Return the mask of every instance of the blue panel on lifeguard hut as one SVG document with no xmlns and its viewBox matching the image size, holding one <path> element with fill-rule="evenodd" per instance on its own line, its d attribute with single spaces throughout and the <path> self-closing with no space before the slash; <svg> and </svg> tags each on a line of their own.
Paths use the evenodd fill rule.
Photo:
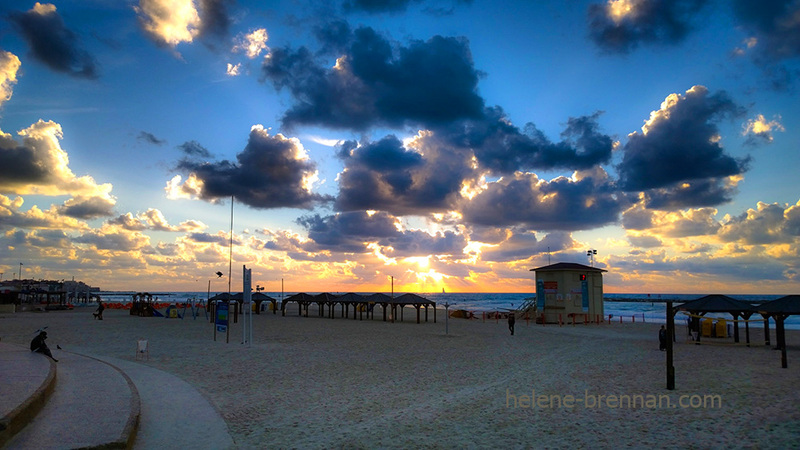
<svg viewBox="0 0 800 450">
<path fill-rule="evenodd" d="M 582 297 L 582 307 L 584 311 L 588 311 L 589 307 L 589 296 L 588 281 L 584 279 L 584 280 L 581 281 Z"/>
<path fill-rule="evenodd" d="M 545 295 L 544 280 L 536 280 L 536 292 L 537 304 L 537 308 L 543 308 L 545 305 Z"/>
</svg>

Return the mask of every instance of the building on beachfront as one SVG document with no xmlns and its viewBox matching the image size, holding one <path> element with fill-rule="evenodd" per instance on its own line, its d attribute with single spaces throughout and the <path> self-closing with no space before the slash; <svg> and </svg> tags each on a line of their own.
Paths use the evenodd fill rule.
<svg viewBox="0 0 800 450">
<path fill-rule="evenodd" d="M 541 267 L 530 270 L 535 272 L 536 282 L 537 320 L 543 320 L 547 323 L 576 323 L 595 322 L 602 319 L 604 314 L 602 274 L 605 270 L 576 263 L 569 263 L 561 262 Z"/>
<path fill-rule="evenodd" d="M 0 281 L 0 304 L 11 304 L 20 306 L 20 310 L 27 309 L 23 306 L 38 307 L 56 305 L 65 306 L 69 304 L 90 302 L 99 298 L 100 288 L 90 286 L 80 281 L 70 280 L 46 280 L 24 279 L 13 279 L 15 280 Z"/>
</svg>

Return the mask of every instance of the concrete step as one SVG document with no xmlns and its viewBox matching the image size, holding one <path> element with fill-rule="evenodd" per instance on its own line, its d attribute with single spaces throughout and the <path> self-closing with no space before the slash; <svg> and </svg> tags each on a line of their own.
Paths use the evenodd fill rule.
<svg viewBox="0 0 800 450">
<path fill-rule="evenodd" d="M 57 356 L 60 362 L 56 363 L 57 374 L 55 388 L 42 409 L 26 426 L 8 441 L 5 448 L 12 449 L 55 449 L 100 447 L 111 448 L 131 447 L 136 435 L 141 408 L 138 391 L 127 375 L 112 365 L 93 358 L 60 350 Z M 31 354 L 44 359 L 44 355 Z"/>
<path fill-rule="evenodd" d="M 35 417 L 46 403 L 49 395 L 53 392 L 56 382 L 56 363 L 43 355 L 33 353 L 24 347 L 0 342 L 0 447 L 17 433 Z"/>
</svg>

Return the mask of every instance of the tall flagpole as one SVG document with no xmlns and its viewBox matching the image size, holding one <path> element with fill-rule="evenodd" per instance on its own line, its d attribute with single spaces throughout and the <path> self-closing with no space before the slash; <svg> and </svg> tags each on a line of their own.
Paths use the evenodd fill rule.
<svg viewBox="0 0 800 450">
<path fill-rule="evenodd" d="M 234 197 L 232 194 L 231 199 L 231 211 L 230 230 L 229 253 L 229 269 L 228 292 L 228 302 L 231 298 L 231 287 L 232 265 L 232 250 L 233 232 L 234 210 Z"/>
</svg>

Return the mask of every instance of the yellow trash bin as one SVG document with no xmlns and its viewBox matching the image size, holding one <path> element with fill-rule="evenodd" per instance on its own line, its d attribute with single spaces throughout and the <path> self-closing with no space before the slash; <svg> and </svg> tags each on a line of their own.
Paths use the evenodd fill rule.
<svg viewBox="0 0 800 450">
<path fill-rule="evenodd" d="M 716 322 L 715 327 L 716 337 L 721 338 L 726 338 L 727 336 L 727 330 L 726 321 L 722 319 L 721 319 Z"/>
<path fill-rule="evenodd" d="M 706 318 L 701 320 L 701 332 L 703 337 L 711 337 L 712 333 L 712 328 L 713 320 L 709 318 Z"/>
</svg>

